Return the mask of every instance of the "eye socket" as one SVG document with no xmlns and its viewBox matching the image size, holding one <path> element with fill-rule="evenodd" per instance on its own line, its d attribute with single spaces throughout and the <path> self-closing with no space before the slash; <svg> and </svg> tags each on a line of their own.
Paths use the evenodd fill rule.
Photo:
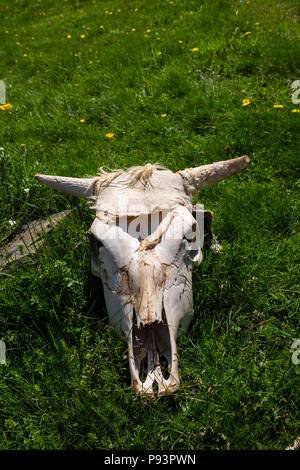
<svg viewBox="0 0 300 470">
<path fill-rule="evenodd" d="M 196 235 L 191 239 L 184 237 L 184 238 L 188 243 L 192 243 L 196 242 Z"/>
<path fill-rule="evenodd" d="M 195 236 L 192 238 L 187 237 L 187 236 L 186 234 L 183 238 L 183 241 L 185 241 L 189 244 L 196 242 L 196 233 Z M 191 232 L 188 233 L 191 234 Z"/>
<path fill-rule="evenodd" d="M 98 250 L 103 246 L 102 242 L 95 237 L 92 233 L 89 233 L 89 237 L 92 251 L 93 250 Z"/>
<path fill-rule="evenodd" d="M 200 246 L 195 248 L 196 249 L 191 249 L 193 243 L 194 244 L 196 241 L 196 233 L 195 236 L 191 239 L 187 238 L 187 235 L 184 236 L 182 241 L 182 245 L 186 246 L 185 247 L 186 252 L 185 256 L 193 262 L 197 262 L 200 258 L 201 260 L 201 251 Z M 192 233 L 190 232 L 189 232 L 190 234 Z"/>
<path fill-rule="evenodd" d="M 199 232 L 198 226 L 196 220 L 185 234 L 184 233 L 183 240 L 186 240 L 189 244 L 194 243 L 195 243 L 197 239 L 197 235 Z"/>
<path fill-rule="evenodd" d="M 190 250 L 188 253 L 189 258 L 193 261 L 197 259 L 199 255 L 199 250 Z"/>
</svg>

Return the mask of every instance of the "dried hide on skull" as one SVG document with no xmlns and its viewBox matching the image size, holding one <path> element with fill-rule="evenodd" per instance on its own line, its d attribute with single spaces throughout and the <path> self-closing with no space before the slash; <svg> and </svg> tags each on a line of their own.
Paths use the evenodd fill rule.
<svg viewBox="0 0 300 470">
<path fill-rule="evenodd" d="M 92 251 L 91 264 L 93 274 L 102 279 L 106 304 L 110 322 L 119 336 L 128 343 L 129 361 L 132 385 L 138 395 L 145 394 L 153 396 L 156 383 L 159 396 L 175 393 L 179 386 L 178 361 L 176 341 L 179 335 L 187 330 L 193 315 L 192 266 L 201 261 L 201 248 L 203 241 L 203 211 L 193 212 L 192 195 L 199 190 L 216 183 L 244 169 L 249 164 L 249 158 L 244 156 L 239 158 L 188 169 L 175 173 L 158 165 L 148 165 L 106 173 L 100 168 L 100 176 L 93 178 L 74 178 L 40 175 L 34 176 L 37 180 L 54 189 L 92 201 L 96 216 L 90 230 L 92 235 Z"/>
</svg>

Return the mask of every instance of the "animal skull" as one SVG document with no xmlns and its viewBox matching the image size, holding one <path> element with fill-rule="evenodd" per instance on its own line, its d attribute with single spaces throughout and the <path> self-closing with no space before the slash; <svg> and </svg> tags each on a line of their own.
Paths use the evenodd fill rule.
<svg viewBox="0 0 300 470">
<path fill-rule="evenodd" d="M 154 396 L 153 386 L 156 381 L 159 396 L 175 393 L 179 386 L 178 360 L 176 340 L 180 334 L 188 329 L 193 315 L 192 265 L 201 261 L 201 224 L 193 215 L 192 196 L 195 192 L 218 182 L 244 169 L 249 164 L 249 158 L 245 156 L 239 158 L 188 169 L 175 173 L 158 165 L 148 165 L 107 173 L 102 170 L 98 178 L 73 178 L 43 175 L 35 175 L 36 179 L 50 187 L 71 195 L 83 197 L 95 204 L 96 216 L 90 230 L 92 235 L 92 250 L 91 265 L 93 274 L 102 279 L 106 304 L 110 321 L 119 337 L 128 342 L 129 363 L 133 388 L 138 395 L 145 394 Z M 163 369 L 162 356 L 168 362 L 167 370 Z M 143 369 L 144 359 L 147 360 L 147 368 Z"/>
</svg>

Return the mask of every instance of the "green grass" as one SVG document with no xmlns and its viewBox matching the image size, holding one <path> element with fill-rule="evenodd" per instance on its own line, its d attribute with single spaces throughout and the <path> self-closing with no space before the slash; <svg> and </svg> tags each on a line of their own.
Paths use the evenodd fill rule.
<svg viewBox="0 0 300 470">
<path fill-rule="evenodd" d="M 0 449 L 284 449 L 299 435 L 299 366 L 292 363 L 290 347 L 294 339 L 300 338 L 297 293 L 299 257 L 297 170 L 300 116 L 291 100 L 293 80 L 300 79 L 300 47 L 297 8 L 292 0 L 215 1 L 203 0 L 99 1 L 71 0 L 1 1 L 0 54 L 0 77 L 7 85 L 7 103 L 14 105 L 10 111 L 0 111 L 0 194 L 0 243 L 4 243 L 24 223 L 72 207 L 75 212 L 47 237 L 48 248 L 40 252 L 35 263 L 0 274 L 0 337 L 7 344 L 7 365 L 0 365 Z M 206 252 L 203 263 L 194 270 L 195 317 L 189 333 L 178 341 L 181 387 L 175 396 L 150 401 L 136 398 L 131 389 L 126 347 L 109 328 L 101 287 L 90 273 L 88 233 L 93 214 L 83 201 L 78 212 L 75 199 L 49 190 L 32 179 L 35 173 L 83 177 L 96 174 L 98 167 L 118 168 L 158 161 L 175 170 L 243 155 L 250 155 L 251 163 L 245 172 L 200 193 L 196 199 L 214 212 L 214 232 L 223 247 L 222 253 Z M 242 106 L 243 99 L 250 99 L 250 105 Z M 114 132 L 112 140 L 104 136 Z"/>
</svg>

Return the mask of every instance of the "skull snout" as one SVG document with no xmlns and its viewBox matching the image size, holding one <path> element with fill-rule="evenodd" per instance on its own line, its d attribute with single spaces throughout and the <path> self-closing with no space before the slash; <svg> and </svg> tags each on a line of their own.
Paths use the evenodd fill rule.
<svg viewBox="0 0 300 470">
<path fill-rule="evenodd" d="M 138 395 L 146 394 L 151 397 L 155 396 L 153 387 L 156 383 L 158 396 L 168 395 L 175 392 L 179 386 L 178 363 L 176 344 L 175 338 L 171 329 L 167 324 L 164 311 L 162 315 L 163 319 L 162 322 L 155 322 L 138 327 L 135 321 L 134 322 L 128 344 L 130 369 L 132 378 L 132 384 L 135 391 Z"/>
</svg>

